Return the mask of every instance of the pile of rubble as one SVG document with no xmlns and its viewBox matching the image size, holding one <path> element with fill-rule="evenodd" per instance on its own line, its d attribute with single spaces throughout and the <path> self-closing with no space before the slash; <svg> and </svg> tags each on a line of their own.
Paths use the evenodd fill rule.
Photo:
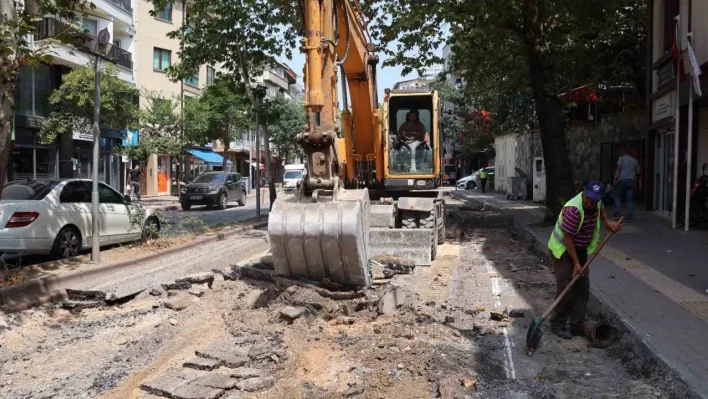
<svg viewBox="0 0 708 399">
<path fill-rule="evenodd" d="M 178 399 L 192 399 L 196 398 L 209 399 L 222 397 L 226 391 L 243 392 L 254 392 L 271 388 L 275 382 L 273 367 L 287 357 L 282 345 L 282 338 L 276 334 L 256 339 L 252 337 L 234 339 L 229 341 L 216 343 L 196 351 L 194 358 L 184 362 L 182 369 L 173 369 L 141 385 L 142 389 L 155 395 Z M 229 397 L 240 397 L 236 394 Z"/>
</svg>

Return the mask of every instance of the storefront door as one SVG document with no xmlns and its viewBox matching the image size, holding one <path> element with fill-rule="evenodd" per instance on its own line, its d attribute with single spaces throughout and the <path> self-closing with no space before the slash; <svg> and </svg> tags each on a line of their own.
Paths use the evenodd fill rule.
<svg viewBox="0 0 708 399">
<path fill-rule="evenodd" d="M 656 211 L 665 216 L 671 216 L 673 208 L 673 198 L 675 150 L 675 136 L 674 131 L 656 135 L 655 178 L 655 197 Z"/>
</svg>

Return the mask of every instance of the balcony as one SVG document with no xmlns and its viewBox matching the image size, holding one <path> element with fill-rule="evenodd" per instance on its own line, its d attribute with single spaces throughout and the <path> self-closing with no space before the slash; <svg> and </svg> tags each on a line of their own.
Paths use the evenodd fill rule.
<svg viewBox="0 0 708 399">
<path fill-rule="evenodd" d="M 96 52 L 98 45 L 97 38 L 87 33 L 82 32 L 71 25 L 53 18 L 44 18 L 43 20 L 36 23 L 36 31 L 34 37 L 35 42 L 48 39 L 55 39 L 67 43 L 72 44 L 78 49 L 92 54 Z M 108 43 L 104 58 L 121 66 L 133 70 L 132 53 Z"/>
<path fill-rule="evenodd" d="M 107 0 L 111 3 L 131 14 L 133 13 L 133 9 L 131 7 L 131 0 Z"/>
</svg>

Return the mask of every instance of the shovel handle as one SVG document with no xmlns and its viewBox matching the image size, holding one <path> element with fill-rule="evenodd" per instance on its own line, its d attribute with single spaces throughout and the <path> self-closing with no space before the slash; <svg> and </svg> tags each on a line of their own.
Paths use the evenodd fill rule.
<svg viewBox="0 0 708 399">
<path fill-rule="evenodd" d="M 571 281 L 546 311 L 543 313 L 542 318 L 546 319 L 555 308 L 558 305 L 574 284 L 585 272 L 588 268 L 591 263 L 604 246 L 615 233 L 616 232 L 610 232 L 600 243 L 595 251 L 589 257 L 579 273 L 573 277 Z M 618 227 L 620 227 L 622 223 L 624 218 L 623 217 L 618 220 Z"/>
</svg>

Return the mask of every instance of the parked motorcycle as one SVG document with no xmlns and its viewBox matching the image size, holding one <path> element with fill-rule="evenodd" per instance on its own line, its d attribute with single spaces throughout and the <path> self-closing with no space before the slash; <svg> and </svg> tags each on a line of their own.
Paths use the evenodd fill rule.
<svg viewBox="0 0 708 399">
<path fill-rule="evenodd" d="M 702 166 L 702 175 L 698 177 L 694 183 L 694 186 L 690 194 L 690 203 L 689 226 L 694 226 L 705 223 L 708 223 L 708 163 L 704 163 Z"/>
</svg>

